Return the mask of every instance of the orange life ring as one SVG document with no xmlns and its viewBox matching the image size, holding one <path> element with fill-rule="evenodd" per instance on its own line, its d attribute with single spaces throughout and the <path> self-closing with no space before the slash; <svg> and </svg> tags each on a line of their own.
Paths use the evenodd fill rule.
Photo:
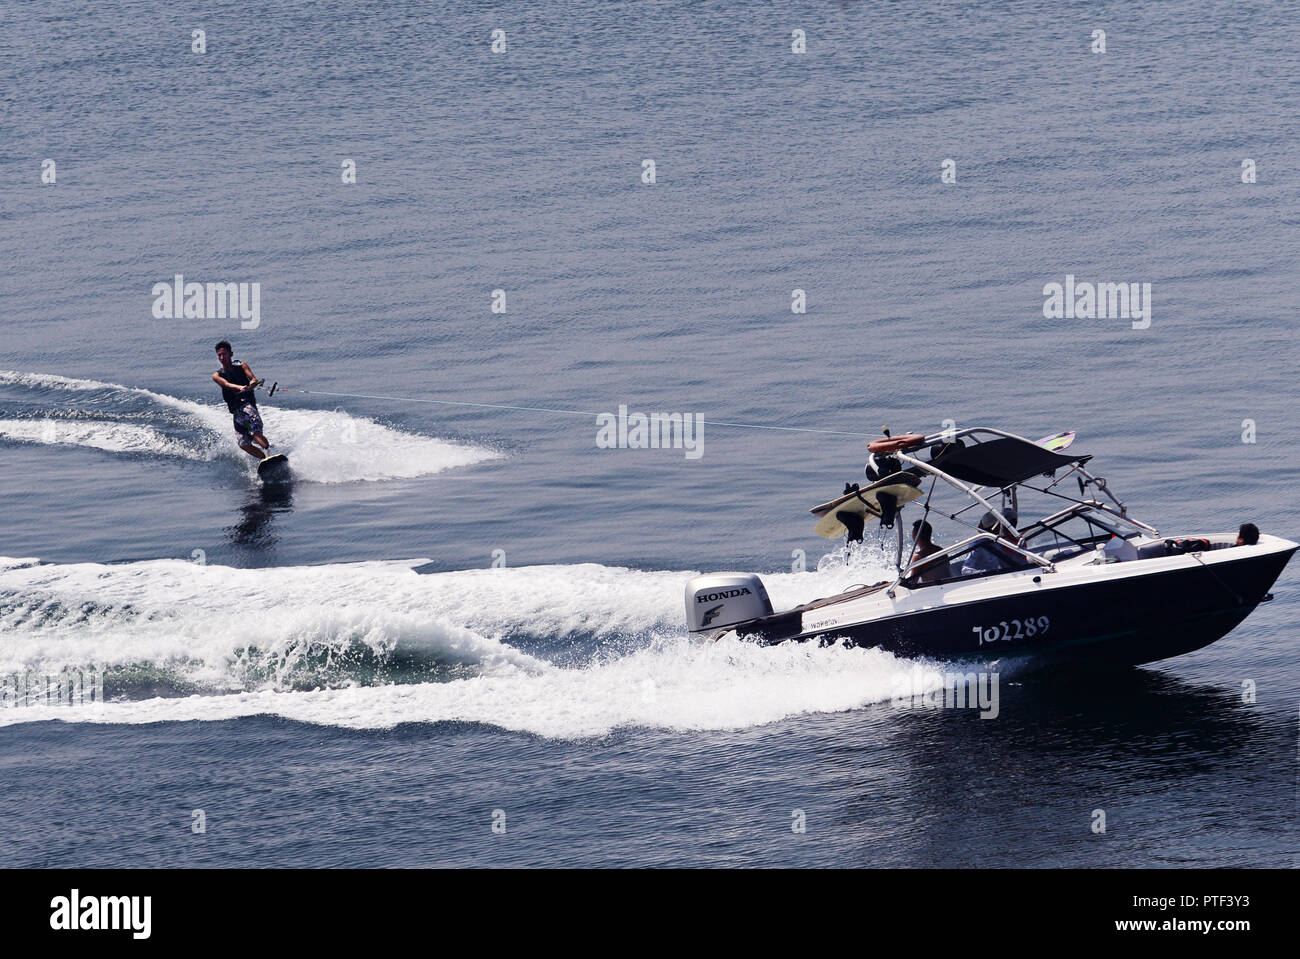
<svg viewBox="0 0 1300 959">
<path fill-rule="evenodd" d="M 870 453 L 883 453 L 914 449 L 924 444 L 925 437 L 921 434 L 904 434 L 899 436 L 882 438 L 870 441 L 867 448 Z"/>
</svg>

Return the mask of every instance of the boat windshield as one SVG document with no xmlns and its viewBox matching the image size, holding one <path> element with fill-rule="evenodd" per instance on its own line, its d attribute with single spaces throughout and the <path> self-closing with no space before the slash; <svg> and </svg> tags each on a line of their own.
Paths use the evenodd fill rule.
<svg viewBox="0 0 1300 959">
<path fill-rule="evenodd" d="M 914 561 L 902 583 L 910 588 L 915 588 L 1031 568 L 1037 565 L 991 535 L 982 534 L 932 556 Z"/>
<path fill-rule="evenodd" d="M 1023 530 L 1022 547 L 1054 562 L 1094 549 L 1097 544 L 1109 541 L 1114 535 L 1126 540 L 1140 535 L 1140 531 L 1121 517 L 1084 507 L 1080 507 L 1036 522 Z"/>
</svg>

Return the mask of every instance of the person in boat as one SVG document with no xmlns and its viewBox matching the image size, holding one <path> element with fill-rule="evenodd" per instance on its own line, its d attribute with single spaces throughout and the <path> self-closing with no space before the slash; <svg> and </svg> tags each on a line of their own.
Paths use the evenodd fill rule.
<svg viewBox="0 0 1300 959">
<path fill-rule="evenodd" d="M 247 363 L 234 360 L 231 344 L 224 340 L 216 343 L 216 353 L 222 367 L 212 375 L 212 379 L 221 389 L 222 396 L 232 414 L 238 445 L 251 456 L 260 460 L 265 458 L 271 445 L 263 433 L 263 424 L 257 405 L 254 391 L 257 381 Z"/>
<path fill-rule="evenodd" d="M 1255 524 L 1247 522 L 1240 526 L 1236 541 L 1236 546 L 1249 545 L 1255 545 L 1258 543 L 1260 532 L 1258 528 Z"/>
<path fill-rule="evenodd" d="M 912 526 L 914 575 L 917 583 L 931 583 L 950 577 L 951 573 L 947 558 L 942 558 L 926 564 L 921 561 L 939 551 L 943 548 L 934 543 L 932 537 L 933 533 L 931 524 L 924 520 L 916 520 Z"/>
<path fill-rule="evenodd" d="M 1009 568 L 1017 564 L 1020 558 L 1014 553 L 1000 544 L 981 541 L 962 558 L 961 574 L 965 576 L 993 572 Z M 993 512 L 989 511 L 980 519 L 979 528 L 1014 542 L 1018 538 L 1015 530 L 1001 524 Z M 1019 518 L 1014 509 L 1006 509 L 1002 513 L 1010 523 L 1015 524 Z"/>
</svg>

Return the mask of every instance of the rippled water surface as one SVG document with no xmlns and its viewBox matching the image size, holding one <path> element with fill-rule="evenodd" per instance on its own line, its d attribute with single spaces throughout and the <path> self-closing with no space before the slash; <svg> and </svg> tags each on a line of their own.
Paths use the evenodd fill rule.
<svg viewBox="0 0 1300 959">
<path fill-rule="evenodd" d="M 1300 843 L 1295 824 L 1298 566 L 1284 571 L 1272 602 L 1207 650 L 1119 675 L 1005 673 L 997 721 L 970 710 L 897 709 L 890 700 L 892 677 L 917 665 L 874 651 L 689 644 L 682 621 L 682 585 L 696 570 L 760 571 L 779 608 L 888 575 L 883 549 L 829 565 L 806 511 L 860 476 L 865 434 L 987 423 L 1035 437 L 1070 428 L 1136 515 L 1172 533 L 1226 531 L 1245 521 L 1296 538 L 1296 404 L 1300 30 L 1285 4 L 813 3 L 349 4 L 326 0 L 268 6 L 129 3 L 78 9 L 14 4 L 0 12 L 0 178 L 0 675 L 96 668 L 109 701 L 101 707 L 0 709 L 0 825 L 20 865 L 786 864 L 860 866 L 1293 865 Z M 262 377 L 299 389 L 261 401 L 268 434 L 295 465 L 292 488 L 262 488 L 209 379 L 221 338 Z M 594 417 L 546 410 L 613 412 L 619 407 L 826 433 L 705 426 L 703 453 L 599 448 Z M 154 318 L 152 286 L 174 278 L 261 284 L 260 320 Z M 1044 284 L 1078 280 L 1152 284 L 1151 321 L 1045 318 Z M 189 833 L 193 808 L 206 809 L 208 834 Z"/>
</svg>

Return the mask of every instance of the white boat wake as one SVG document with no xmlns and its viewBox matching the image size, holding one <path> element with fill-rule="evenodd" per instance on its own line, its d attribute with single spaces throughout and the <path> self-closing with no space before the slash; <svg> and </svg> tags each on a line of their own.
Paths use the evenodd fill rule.
<svg viewBox="0 0 1300 959">
<path fill-rule="evenodd" d="M 65 669 L 98 670 L 105 678 L 106 704 L 73 706 L 28 706 L 0 709 L 0 725 L 43 720 L 114 723 L 224 719 L 261 714 L 335 726 L 384 729 L 401 723 L 474 722 L 556 738 L 596 737 L 627 726 L 678 730 L 747 728 L 797 715 L 854 709 L 889 697 L 898 673 L 911 664 L 880 651 L 802 646 L 762 647 L 729 639 L 704 645 L 688 640 L 681 625 L 682 585 L 690 571 L 645 571 L 587 564 L 475 570 L 420 575 L 410 561 L 245 570 L 168 560 L 115 564 L 44 565 L 32 560 L 0 559 L 0 675 L 53 674 Z M 872 574 L 859 565 L 770 576 L 771 589 L 793 603 Z M 254 635 L 233 627 L 231 609 L 258 626 Z"/>
<path fill-rule="evenodd" d="M 235 460 L 252 470 L 251 461 L 235 446 L 229 413 L 220 403 L 204 404 L 146 390 L 104 382 L 46 374 L 0 371 L 0 387 L 14 387 L 23 403 L 24 416 L 0 416 L 0 440 L 56 446 L 74 446 L 122 454 L 170 457 L 194 461 Z M 264 404 L 260 407 L 267 431 L 279 451 L 290 453 L 296 479 L 312 482 L 335 483 L 415 478 L 498 458 L 496 450 L 407 432 L 340 410 L 294 409 Z"/>
</svg>

